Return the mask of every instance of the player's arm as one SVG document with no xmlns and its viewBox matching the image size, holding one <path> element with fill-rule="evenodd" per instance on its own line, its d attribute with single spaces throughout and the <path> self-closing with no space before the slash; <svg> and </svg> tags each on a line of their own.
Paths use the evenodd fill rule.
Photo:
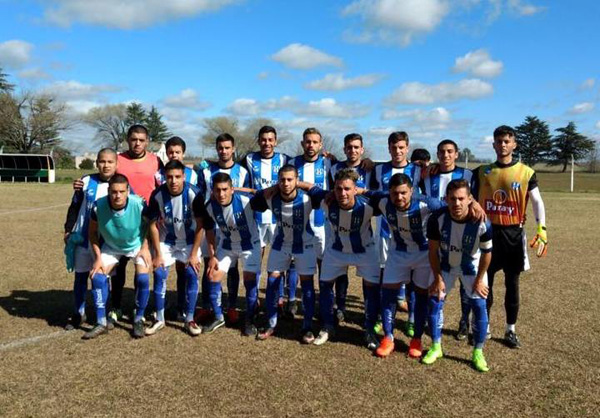
<svg viewBox="0 0 600 418">
<path fill-rule="evenodd" d="M 257 211 L 262 213 L 269 209 L 267 198 L 266 196 L 268 191 L 274 187 L 276 188 L 278 186 L 273 186 L 263 190 L 258 193 L 250 199 L 249 203 L 252 210 Z M 275 190 L 272 191 L 275 193 Z"/>
<path fill-rule="evenodd" d="M 479 248 L 481 252 L 477 273 L 472 290 L 485 298 L 487 298 L 489 291 L 488 286 L 483 283 L 483 279 L 490 265 L 492 257 L 492 240 L 491 225 L 489 221 L 481 224 L 484 230 L 480 237 L 480 241 Z"/>
<path fill-rule="evenodd" d="M 159 232 L 156 220 L 151 220 L 149 225 L 148 232 L 148 237 L 154 249 L 154 253 L 155 255 L 152 261 L 153 268 L 157 269 L 164 266 L 164 262 L 160 246 Z"/>
<path fill-rule="evenodd" d="M 441 300 L 445 294 L 445 284 L 441 273 L 440 256 L 439 257 L 441 236 L 439 229 L 438 217 L 434 216 L 430 216 L 427 224 L 428 254 L 430 264 L 434 278 L 433 282 L 429 288 L 429 294 L 436 296 Z"/>
<path fill-rule="evenodd" d="M 199 259 L 198 255 L 200 248 L 203 236 L 204 226 L 201 218 L 196 218 L 196 227 L 194 235 L 194 239 L 190 255 L 189 256 L 187 264 L 191 266 L 199 276 L 202 272 L 202 266 Z M 199 195 L 200 199 L 202 197 Z"/>
<path fill-rule="evenodd" d="M 312 189 L 316 187 L 313 183 L 302 181 L 298 181 L 297 185 L 297 189 L 298 188 L 304 191 L 308 192 Z"/>
<path fill-rule="evenodd" d="M 67 212 L 66 220 L 64 226 L 64 237 L 63 237 L 65 244 L 66 244 L 70 234 L 77 221 L 77 218 L 83 201 L 84 195 L 82 190 L 76 190 L 73 195 L 70 205 Z"/>
<path fill-rule="evenodd" d="M 536 235 L 529 245 L 533 248 L 537 248 L 536 255 L 539 257 L 546 255 L 548 242 L 546 229 L 545 206 L 538 187 L 535 187 L 528 192 L 531 201 L 535 219 L 536 219 L 537 227 Z"/>
<path fill-rule="evenodd" d="M 375 162 L 369 158 L 365 158 L 363 160 L 362 158 L 360 165 L 358 166 L 367 172 L 371 172 L 374 168 L 375 166 Z"/>
<path fill-rule="evenodd" d="M 257 190 L 249 187 L 234 187 L 234 191 L 242 192 L 245 193 L 254 194 L 258 191 Z"/>
</svg>

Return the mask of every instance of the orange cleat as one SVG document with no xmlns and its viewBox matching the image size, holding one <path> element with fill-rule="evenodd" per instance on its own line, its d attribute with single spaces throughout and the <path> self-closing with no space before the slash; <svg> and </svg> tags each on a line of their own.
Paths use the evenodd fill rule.
<svg viewBox="0 0 600 418">
<path fill-rule="evenodd" d="M 376 350 L 375 352 L 378 357 L 382 357 L 383 358 L 389 356 L 394 350 L 395 346 L 393 338 L 389 337 L 384 337 L 381 341 L 380 345 Z"/>
<path fill-rule="evenodd" d="M 422 346 L 421 339 L 417 338 L 412 338 L 414 339 L 411 339 L 408 352 L 408 356 L 411 358 L 420 358 L 422 355 Z"/>
</svg>

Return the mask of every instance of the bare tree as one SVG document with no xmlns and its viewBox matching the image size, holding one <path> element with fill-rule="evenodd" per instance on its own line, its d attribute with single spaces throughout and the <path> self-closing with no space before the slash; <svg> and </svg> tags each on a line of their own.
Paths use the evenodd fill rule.
<svg viewBox="0 0 600 418">
<path fill-rule="evenodd" d="M 45 151 L 61 143 L 61 133 L 70 128 L 72 124 L 66 117 L 66 108 L 65 104 L 57 102 L 53 96 L 44 94 L 26 93 L 18 97 L 7 93 L 0 93 L 0 141 L 7 146 L 19 152 L 28 153 L 35 151 Z"/>
<path fill-rule="evenodd" d="M 127 122 L 128 118 L 127 111 L 127 107 L 123 104 L 116 104 L 112 105 L 107 105 L 91 109 L 83 118 L 83 122 L 96 129 L 96 138 L 102 145 L 114 147 L 117 151 L 127 139 L 126 135 L 128 127 Z"/>
</svg>

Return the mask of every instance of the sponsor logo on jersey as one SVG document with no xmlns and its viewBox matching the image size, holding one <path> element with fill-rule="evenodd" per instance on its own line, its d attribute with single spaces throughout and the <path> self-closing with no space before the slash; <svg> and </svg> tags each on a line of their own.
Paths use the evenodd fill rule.
<svg viewBox="0 0 600 418">
<path fill-rule="evenodd" d="M 494 200 L 486 199 L 484 203 L 485 204 L 484 208 L 485 212 L 489 215 L 506 215 L 511 216 L 515 214 L 517 210 L 517 202 L 504 200 L 502 204 L 496 203 Z"/>
</svg>

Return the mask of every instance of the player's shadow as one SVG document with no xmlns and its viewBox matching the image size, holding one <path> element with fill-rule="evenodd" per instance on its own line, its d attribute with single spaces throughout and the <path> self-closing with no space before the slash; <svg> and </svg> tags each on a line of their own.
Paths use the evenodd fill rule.
<svg viewBox="0 0 600 418">
<path fill-rule="evenodd" d="M 64 326 L 73 309 L 73 295 L 72 291 L 64 290 L 49 290 L 41 291 L 19 290 L 12 290 L 9 295 L 0 297 L 0 307 L 6 311 L 11 316 L 30 319 L 41 319 L 46 321 L 50 326 Z"/>
</svg>

